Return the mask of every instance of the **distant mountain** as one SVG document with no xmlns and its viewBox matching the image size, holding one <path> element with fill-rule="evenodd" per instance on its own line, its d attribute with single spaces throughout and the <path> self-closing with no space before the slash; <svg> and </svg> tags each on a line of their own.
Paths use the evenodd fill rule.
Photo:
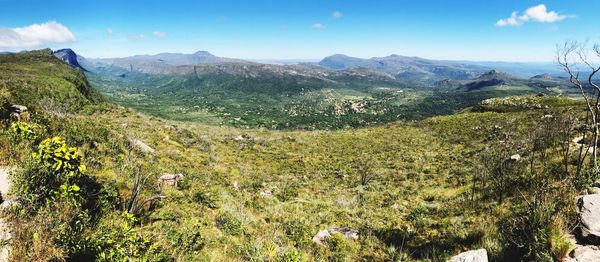
<svg viewBox="0 0 600 262">
<path fill-rule="evenodd" d="M 192 54 L 172 53 L 162 53 L 154 55 L 138 55 L 129 57 L 119 58 L 95 59 L 87 59 L 91 66 L 97 68 L 104 68 L 111 67 L 125 69 L 129 71 L 134 71 L 146 73 L 161 73 L 163 67 L 174 66 L 194 65 L 210 63 L 239 62 L 245 62 L 244 60 L 220 57 L 214 55 L 206 51 L 199 51 Z"/>
<path fill-rule="evenodd" d="M 360 68 L 366 68 L 383 72 L 392 75 L 399 81 L 406 83 L 430 85 L 437 81 L 446 79 L 459 80 L 465 80 L 470 79 L 490 69 L 486 67 L 446 61 L 431 60 L 418 57 L 410 57 L 406 56 L 392 55 L 385 57 L 375 57 L 368 59 L 364 59 L 337 54 L 325 58 L 317 64 L 321 66 L 333 70 L 340 70 Z"/>
<path fill-rule="evenodd" d="M 515 78 L 508 74 L 496 70 L 492 70 L 485 73 L 474 79 L 470 82 L 464 85 L 464 88 L 469 91 L 481 89 L 486 87 L 508 85 L 506 86 L 520 85 L 524 85 L 524 80 Z"/>
<path fill-rule="evenodd" d="M 57 57 L 65 62 L 75 68 L 78 68 L 84 71 L 88 71 L 80 65 L 78 56 L 73 50 L 69 49 L 59 49 L 61 50 L 54 51 L 53 54 Z"/>
</svg>

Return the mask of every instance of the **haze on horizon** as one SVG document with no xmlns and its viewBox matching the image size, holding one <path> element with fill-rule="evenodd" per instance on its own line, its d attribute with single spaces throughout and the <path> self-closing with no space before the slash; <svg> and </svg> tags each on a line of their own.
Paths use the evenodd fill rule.
<svg viewBox="0 0 600 262">
<path fill-rule="evenodd" d="M 548 62 L 553 60 L 556 44 L 571 39 L 589 39 L 593 42 L 599 39 L 594 27 L 595 10 L 600 9 L 600 2 L 591 0 L 567 1 L 477 1 L 473 0 L 449 1 L 382 1 L 378 2 L 337 0 L 329 1 L 219 1 L 180 1 L 164 3 L 137 1 L 80 1 L 32 2 L 0 0 L 4 11 L 0 19 L 0 51 L 14 51 L 44 48 L 71 48 L 83 56 L 93 58 L 122 57 L 142 54 L 173 53 L 192 53 L 203 49 L 219 56 L 255 60 L 280 60 L 291 59 L 316 60 L 336 53 L 365 58 L 385 56 L 395 54 L 445 60 Z"/>
</svg>

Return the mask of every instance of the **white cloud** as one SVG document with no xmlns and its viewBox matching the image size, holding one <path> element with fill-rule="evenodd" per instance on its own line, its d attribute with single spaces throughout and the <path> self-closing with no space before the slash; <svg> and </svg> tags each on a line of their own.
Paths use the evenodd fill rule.
<svg viewBox="0 0 600 262">
<path fill-rule="evenodd" d="M 548 11 L 546 5 L 540 4 L 526 9 L 523 15 L 519 16 L 516 11 L 511 14 L 511 17 L 505 19 L 501 19 L 496 22 L 496 26 L 502 27 L 507 26 L 519 26 L 529 21 L 544 23 L 552 23 L 561 21 L 566 19 L 572 17 L 572 16 L 560 14 L 555 11 Z"/>
<path fill-rule="evenodd" d="M 496 26 L 501 26 L 499 27 L 508 26 L 518 26 L 523 24 L 523 23 L 517 15 L 517 12 L 513 12 L 510 18 L 504 19 L 499 19 L 501 20 L 497 21 Z"/>
<path fill-rule="evenodd" d="M 106 29 L 106 33 L 108 36 L 112 36 L 113 35 L 113 31 L 112 28 L 108 28 Z"/>
<path fill-rule="evenodd" d="M 312 25 L 312 28 L 315 29 L 324 29 L 327 27 L 323 24 L 319 23 L 316 23 Z"/>
<path fill-rule="evenodd" d="M 166 33 L 165 32 L 155 31 L 154 30 L 153 35 L 159 38 L 162 38 L 166 36 Z"/>
<path fill-rule="evenodd" d="M 146 37 L 142 34 L 138 34 L 134 35 L 129 35 L 127 38 L 132 41 L 140 41 L 144 39 Z"/>
<path fill-rule="evenodd" d="M 333 18 L 338 19 L 343 17 L 344 16 L 342 12 L 338 11 L 334 11 L 334 13 L 333 11 L 331 15 L 332 17 Z"/>
<path fill-rule="evenodd" d="M 0 49 L 9 49 L 32 48 L 39 47 L 50 44 L 72 42 L 76 40 L 75 35 L 65 26 L 55 21 L 50 21 L 40 24 L 33 24 L 28 26 L 16 28 L 8 28 L 0 27 Z"/>
</svg>

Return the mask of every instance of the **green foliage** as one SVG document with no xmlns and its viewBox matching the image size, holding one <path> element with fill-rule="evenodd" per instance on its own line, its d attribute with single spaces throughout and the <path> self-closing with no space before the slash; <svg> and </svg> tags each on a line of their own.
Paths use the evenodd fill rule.
<svg viewBox="0 0 600 262">
<path fill-rule="evenodd" d="M 282 224 L 286 235 L 292 242 L 293 245 L 298 248 L 304 248 L 310 245 L 312 236 L 312 231 L 309 225 L 302 221 L 288 221 Z"/>
<path fill-rule="evenodd" d="M 54 137 L 43 140 L 38 147 L 38 151 L 32 154 L 33 157 L 37 163 L 51 169 L 53 173 L 60 175 L 64 175 L 68 178 L 73 177 L 84 172 L 86 168 L 82 163 L 82 159 L 76 147 L 68 147 L 62 138 L 58 137 Z"/>
<path fill-rule="evenodd" d="M 280 262 L 304 262 L 306 261 L 300 252 L 296 249 L 289 249 L 281 255 L 281 257 L 277 260 Z"/>
<path fill-rule="evenodd" d="M 551 227 L 550 238 L 550 245 L 552 253 L 557 261 L 564 261 L 568 254 L 572 249 L 573 245 L 569 239 L 565 235 L 562 228 L 555 224 Z"/>
<path fill-rule="evenodd" d="M 326 239 L 328 249 L 331 253 L 330 254 L 329 260 L 338 262 L 339 261 L 351 261 L 353 256 L 356 251 L 356 246 L 348 241 L 342 234 L 338 233 L 334 233 Z"/>
<path fill-rule="evenodd" d="M 137 261 L 141 262 L 152 261 L 156 261 L 160 256 L 156 246 L 150 241 L 139 235 L 133 227 L 133 225 L 136 221 L 135 217 L 125 211 L 121 215 L 123 220 L 118 226 L 110 228 L 107 233 L 100 236 L 95 240 L 97 254 L 96 261 Z"/>
<path fill-rule="evenodd" d="M 212 209 L 217 208 L 217 204 L 218 200 L 214 193 L 202 191 L 202 190 L 194 193 L 193 198 L 194 201 L 204 206 L 208 207 Z"/>
<path fill-rule="evenodd" d="M 233 235 L 238 235 L 242 234 L 244 230 L 242 222 L 236 217 L 232 214 L 228 212 L 224 212 L 222 213 L 216 217 L 216 221 L 215 221 L 218 228 L 224 231 L 225 233 Z"/>
<path fill-rule="evenodd" d="M 59 198 L 68 199 L 76 202 L 80 201 L 79 195 L 81 187 L 76 183 L 81 177 L 86 168 L 82 162 L 82 158 L 77 149 L 73 147 L 67 147 L 66 143 L 59 137 L 44 140 L 37 146 L 37 152 L 32 153 L 32 159 L 25 161 L 25 164 L 21 170 L 13 174 L 12 180 L 16 186 L 18 195 L 35 203 L 40 202 L 51 201 Z"/>
<path fill-rule="evenodd" d="M 20 121 L 16 121 L 16 122 L 11 123 L 11 130 L 14 136 L 23 140 L 34 141 L 39 137 L 40 130 L 40 126 L 36 124 L 29 124 L 25 122 Z"/>
</svg>

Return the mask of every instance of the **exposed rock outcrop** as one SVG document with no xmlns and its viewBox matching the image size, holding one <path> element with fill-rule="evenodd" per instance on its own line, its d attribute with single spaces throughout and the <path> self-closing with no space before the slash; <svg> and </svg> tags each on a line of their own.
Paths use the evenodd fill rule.
<svg viewBox="0 0 600 262">
<path fill-rule="evenodd" d="M 596 246 L 577 246 L 569 255 L 564 261 L 567 262 L 595 262 L 600 261 L 600 247 Z"/>
<path fill-rule="evenodd" d="M 166 174 L 159 177 L 158 182 L 162 185 L 172 186 L 176 186 L 179 182 L 183 181 L 184 177 L 184 175 L 180 173 L 178 174 Z"/>
<path fill-rule="evenodd" d="M 479 249 L 477 250 L 472 250 L 461 253 L 453 257 L 449 260 L 447 261 L 452 262 L 488 262 L 487 250 L 483 249 Z"/>
<path fill-rule="evenodd" d="M 82 69 L 80 70 L 86 71 L 88 71 L 79 64 L 78 57 L 78 56 L 73 50 L 69 49 L 61 49 L 59 50 L 55 51 L 54 50 L 53 55 L 62 60 L 71 66 L 75 68 Z"/>
<path fill-rule="evenodd" d="M 359 231 L 351 228 L 345 227 L 343 228 L 334 228 L 322 230 L 317 233 L 312 239 L 312 241 L 318 244 L 323 245 L 327 245 L 327 238 L 336 233 L 342 234 L 347 240 L 351 240 L 353 241 L 358 239 L 359 235 Z"/>
<path fill-rule="evenodd" d="M 135 147 L 139 148 L 142 152 L 147 153 L 153 154 L 155 151 L 155 150 L 140 140 L 136 139 L 132 139 L 131 142 Z"/>
<path fill-rule="evenodd" d="M 589 195 L 579 196 L 577 203 L 579 223 L 579 234 L 580 240 L 585 243 L 592 244 L 598 244 L 600 241 L 600 194 L 593 194 Z"/>
</svg>

